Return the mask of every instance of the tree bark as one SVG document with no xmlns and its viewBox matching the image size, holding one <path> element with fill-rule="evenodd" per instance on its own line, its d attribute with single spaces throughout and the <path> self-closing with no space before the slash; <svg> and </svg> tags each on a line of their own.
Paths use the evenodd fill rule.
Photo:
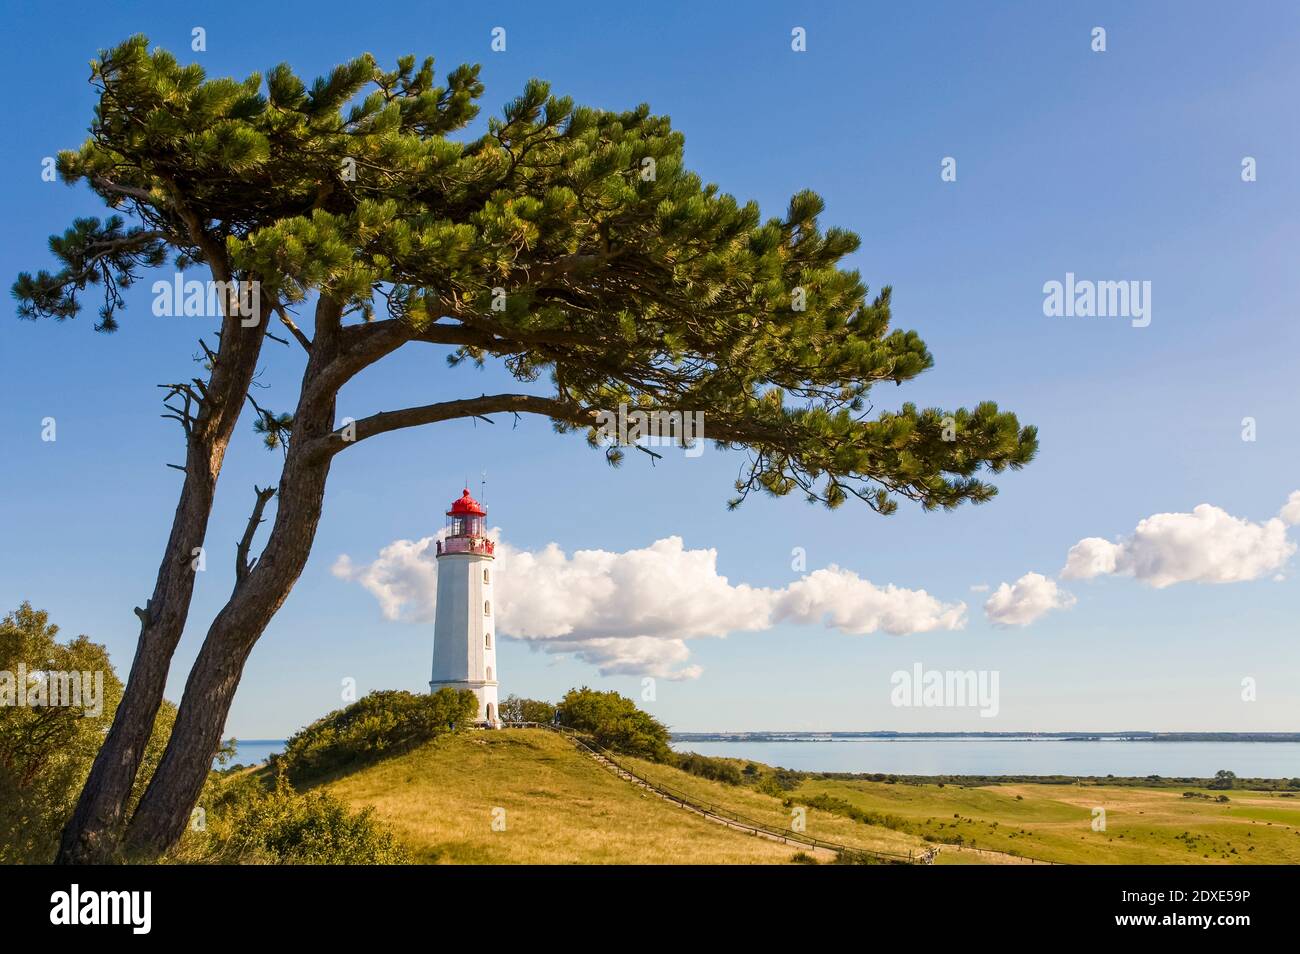
<svg viewBox="0 0 1300 954">
<path fill-rule="evenodd" d="M 237 318 L 223 320 L 222 340 L 203 400 L 188 431 L 184 482 L 152 596 L 137 614 L 141 619 L 141 630 L 129 677 L 109 732 L 96 757 L 73 814 L 63 829 L 56 864 L 100 863 L 111 860 L 118 846 L 131 793 L 163 697 L 170 661 L 184 629 L 195 584 L 194 551 L 203 544 L 224 455 L 250 385 L 263 341 L 265 321 L 245 329 Z"/>
<path fill-rule="evenodd" d="M 175 844 L 183 834 L 210 771 L 233 698 L 250 652 L 296 583 L 308 559 L 319 522 L 332 455 L 308 453 L 314 439 L 329 436 L 333 426 L 337 388 L 314 387 L 335 356 L 333 335 L 322 329 L 319 309 L 317 331 L 306 369 L 278 491 L 276 515 L 265 548 L 211 624 L 189 676 L 172 733 L 160 763 L 128 827 L 125 848 L 130 859 L 154 859 Z"/>
</svg>

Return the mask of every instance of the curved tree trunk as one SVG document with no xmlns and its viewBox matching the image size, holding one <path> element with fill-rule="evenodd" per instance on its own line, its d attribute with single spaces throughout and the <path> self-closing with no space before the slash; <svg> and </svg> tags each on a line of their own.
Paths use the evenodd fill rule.
<svg viewBox="0 0 1300 954">
<path fill-rule="evenodd" d="M 286 472 L 272 538 L 247 583 L 216 616 L 191 671 L 168 746 L 127 830 L 126 847 L 130 857 L 153 858 L 165 852 L 183 835 L 218 751 L 226 719 L 248 656 L 299 577 L 309 556 L 321 510 L 329 461 L 312 474 Z"/>
<path fill-rule="evenodd" d="M 183 632 L 193 593 L 195 550 L 203 545 L 224 454 L 237 421 L 260 354 L 266 322 L 244 329 L 237 319 L 223 321 L 222 343 L 209 378 L 207 391 L 188 433 L 184 483 L 152 595 L 139 614 L 141 631 L 126 686 L 110 730 L 95 759 L 72 816 L 63 829 L 56 864 L 102 863 L 112 858 L 120 838 L 128 801 L 164 694 L 170 661 Z"/>
<path fill-rule="evenodd" d="M 187 682 L 172 734 L 160 763 L 128 827 L 125 847 L 130 858 L 149 859 L 162 854 L 182 836 L 210 771 L 233 698 L 251 650 L 296 583 L 310 554 L 321 514 L 331 455 L 310 454 L 304 450 L 314 439 L 329 434 L 333 427 L 336 389 L 326 388 L 324 393 L 311 385 L 330 358 L 327 343 L 319 333 L 309 360 L 279 488 L 277 510 L 268 541 L 256 564 L 243 574 L 229 600 L 213 620 Z"/>
</svg>

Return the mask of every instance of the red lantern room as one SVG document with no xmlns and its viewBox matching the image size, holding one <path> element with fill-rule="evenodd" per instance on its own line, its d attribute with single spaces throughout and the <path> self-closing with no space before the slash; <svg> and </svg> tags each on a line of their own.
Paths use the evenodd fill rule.
<svg viewBox="0 0 1300 954">
<path fill-rule="evenodd" d="M 486 538 L 484 522 L 487 512 L 471 495 L 468 489 L 464 489 L 462 496 L 453 503 L 450 510 L 445 513 L 448 518 L 446 538 L 438 543 L 437 552 L 439 556 L 449 553 L 474 553 L 492 555 L 494 548 L 493 542 Z"/>
</svg>

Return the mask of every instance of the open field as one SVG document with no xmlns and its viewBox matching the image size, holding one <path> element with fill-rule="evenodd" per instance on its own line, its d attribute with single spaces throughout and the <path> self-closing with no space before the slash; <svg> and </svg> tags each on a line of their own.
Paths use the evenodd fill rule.
<svg viewBox="0 0 1300 954">
<path fill-rule="evenodd" d="M 1293 864 L 1300 863 L 1300 798 L 1260 792 L 1195 790 L 1210 798 L 1185 798 L 1179 790 L 1104 786 L 1006 784 L 975 788 L 836 780 L 808 779 L 792 794 L 810 799 L 822 794 L 845 801 L 864 811 L 887 814 L 906 821 L 908 829 L 943 841 L 960 834 L 965 845 L 1013 852 L 1048 861 L 1077 864 Z M 1106 831 L 1092 831 L 1093 808 L 1105 808 Z M 1212 799 L 1225 793 L 1230 801 L 1221 804 Z"/>
</svg>

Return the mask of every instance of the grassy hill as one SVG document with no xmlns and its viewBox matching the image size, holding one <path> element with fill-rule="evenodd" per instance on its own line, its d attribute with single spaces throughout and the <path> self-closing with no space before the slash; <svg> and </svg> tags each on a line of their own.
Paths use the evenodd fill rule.
<svg viewBox="0 0 1300 954">
<path fill-rule="evenodd" d="M 541 729 L 513 729 L 494 732 L 470 732 L 444 737 L 404 755 L 387 760 L 325 783 L 326 790 L 355 807 L 373 806 L 378 816 L 411 850 L 418 863 L 588 863 L 661 864 L 665 863 L 766 864 L 791 862 L 799 849 L 730 830 L 650 795 L 611 774 L 559 736 Z M 493 831 L 493 808 L 504 808 L 505 831 Z"/>
</svg>

